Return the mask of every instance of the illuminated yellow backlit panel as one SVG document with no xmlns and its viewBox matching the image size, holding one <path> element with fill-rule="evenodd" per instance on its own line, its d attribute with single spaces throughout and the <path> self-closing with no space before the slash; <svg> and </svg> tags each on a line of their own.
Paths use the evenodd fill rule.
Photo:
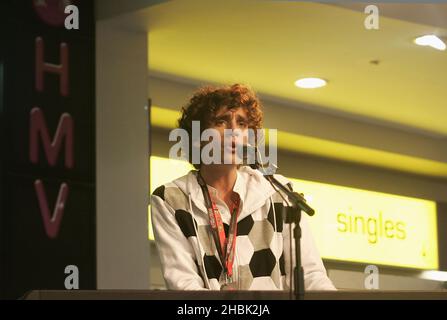
<svg viewBox="0 0 447 320">
<path fill-rule="evenodd" d="M 318 248 L 323 258 L 335 260 L 422 269 L 438 269 L 438 256 L 436 210 L 436 203 L 431 201 L 332 185 L 294 179 L 290 179 L 294 185 L 295 190 L 304 193 L 309 204 L 315 209 L 316 213 L 313 217 L 308 218 Z M 175 179 L 188 173 L 193 167 L 187 162 L 156 157 L 150 157 L 151 175 L 150 188 L 151 192 L 158 186 Z M 152 229 L 149 224 L 149 238 L 153 239 Z"/>
<path fill-rule="evenodd" d="M 316 214 L 309 219 L 314 237 L 322 257 L 329 259 L 405 267 L 421 269 L 438 269 L 437 223 L 435 202 L 418 199 L 319 183 L 290 179 L 293 183 L 295 190 L 304 193 L 310 205 L 316 210 Z"/>
<path fill-rule="evenodd" d="M 194 167 L 189 163 L 185 161 L 173 160 L 167 158 L 163 158 L 152 156 L 150 158 L 150 194 L 158 187 L 175 179 L 187 174 Z M 152 231 L 150 212 L 150 205 L 149 208 L 149 239 L 154 241 L 153 229 Z"/>
</svg>

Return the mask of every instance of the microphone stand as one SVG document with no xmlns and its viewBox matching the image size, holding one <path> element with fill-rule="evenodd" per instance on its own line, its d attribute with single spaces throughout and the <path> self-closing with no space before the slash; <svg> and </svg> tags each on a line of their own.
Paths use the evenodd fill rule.
<svg viewBox="0 0 447 320">
<path fill-rule="evenodd" d="M 287 224 L 295 223 L 295 225 L 293 233 L 295 241 L 295 257 L 294 280 L 294 292 L 296 300 L 303 300 L 305 291 L 304 280 L 304 273 L 301 260 L 301 239 L 302 233 L 300 225 L 302 210 L 310 216 L 314 215 L 315 211 L 307 203 L 303 196 L 285 186 L 272 175 L 265 175 L 263 172 L 263 175 L 268 181 L 274 185 L 281 191 L 286 194 L 291 205 L 284 208 L 286 213 L 285 222 Z M 260 170 L 259 169 L 263 166 L 255 161 L 255 165 L 249 165 L 254 169 Z"/>
</svg>

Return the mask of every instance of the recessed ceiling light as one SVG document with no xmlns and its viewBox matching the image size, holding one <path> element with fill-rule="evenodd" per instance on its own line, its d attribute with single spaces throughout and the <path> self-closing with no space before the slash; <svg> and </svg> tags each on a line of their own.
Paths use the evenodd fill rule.
<svg viewBox="0 0 447 320">
<path fill-rule="evenodd" d="M 325 86 L 327 83 L 327 81 L 323 79 L 319 78 L 304 78 L 300 79 L 295 82 L 295 86 L 296 86 L 300 88 L 312 89 L 313 88 L 319 88 Z"/>
<path fill-rule="evenodd" d="M 425 35 L 417 38 L 413 41 L 418 45 L 423 46 L 429 46 L 433 48 L 438 50 L 442 50 L 442 51 L 446 49 L 446 44 L 438 37 L 434 35 Z"/>
</svg>

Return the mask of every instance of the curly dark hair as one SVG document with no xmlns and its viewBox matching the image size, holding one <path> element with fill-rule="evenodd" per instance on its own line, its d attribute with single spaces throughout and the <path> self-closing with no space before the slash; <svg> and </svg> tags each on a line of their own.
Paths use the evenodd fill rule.
<svg viewBox="0 0 447 320">
<path fill-rule="evenodd" d="M 201 132 L 209 127 L 213 122 L 217 113 L 223 108 L 233 109 L 242 107 L 246 110 L 248 119 L 248 128 L 255 129 L 262 129 L 263 113 L 261 104 L 254 91 L 249 86 L 241 84 L 232 84 L 234 85 L 221 86 L 217 87 L 213 86 L 205 86 L 198 89 L 193 95 L 187 104 L 182 107 L 182 113 L 181 117 L 178 121 L 178 127 L 186 130 L 191 138 L 192 134 L 192 121 L 200 121 L 201 127 Z M 193 164 L 197 169 L 201 166 Z"/>
</svg>

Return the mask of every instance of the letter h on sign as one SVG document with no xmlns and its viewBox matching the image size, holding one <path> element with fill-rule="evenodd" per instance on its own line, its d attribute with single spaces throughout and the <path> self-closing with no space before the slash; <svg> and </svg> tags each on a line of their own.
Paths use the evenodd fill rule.
<svg viewBox="0 0 447 320">
<path fill-rule="evenodd" d="M 44 88 L 44 72 L 54 73 L 60 75 L 60 94 L 65 97 L 69 95 L 69 54 L 68 47 L 66 43 L 61 43 L 60 48 L 61 64 L 59 65 L 44 62 L 44 43 L 42 37 L 36 37 L 36 52 L 35 56 L 36 72 L 36 88 L 38 92 L 43 92 Z"/>
</svg>

